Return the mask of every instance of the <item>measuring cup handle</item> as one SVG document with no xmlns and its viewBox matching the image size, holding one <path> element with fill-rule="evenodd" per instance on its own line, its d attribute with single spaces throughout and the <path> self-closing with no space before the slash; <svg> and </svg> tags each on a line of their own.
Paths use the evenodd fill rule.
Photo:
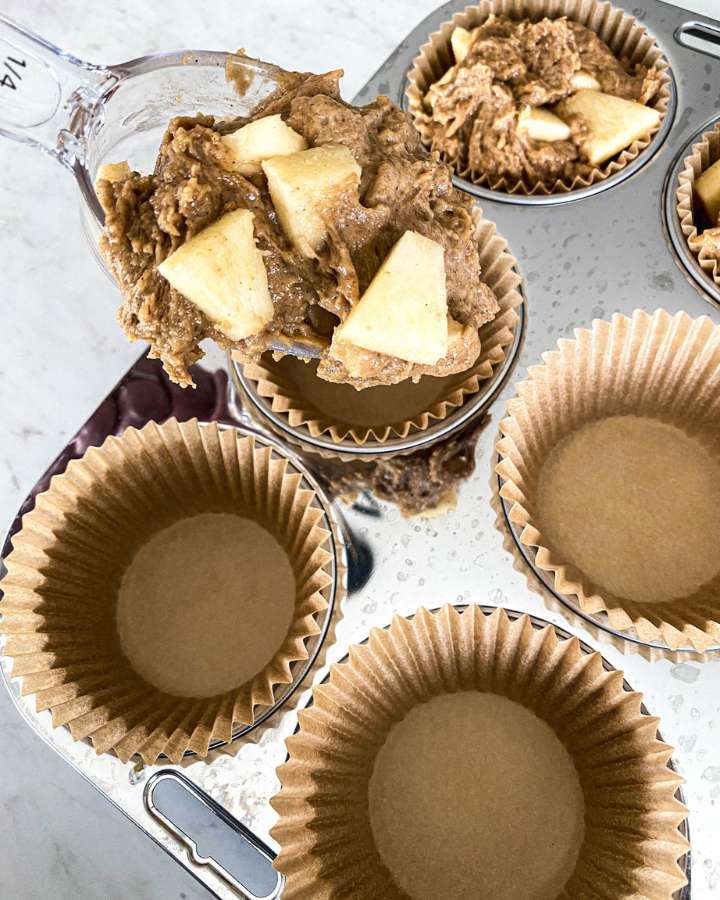
<svg viewBox="0 0 720 900">
<path fill-rule="evenodd" d="M 71 168 L 84 158 L 86 128 L 93 115 L 94 103 L 102 86 L 106 90 L 108 81 L 115 78 L 106 68 L 82 61 L 0 14 L 0 135 L 38 148 Z"/>
</svg>

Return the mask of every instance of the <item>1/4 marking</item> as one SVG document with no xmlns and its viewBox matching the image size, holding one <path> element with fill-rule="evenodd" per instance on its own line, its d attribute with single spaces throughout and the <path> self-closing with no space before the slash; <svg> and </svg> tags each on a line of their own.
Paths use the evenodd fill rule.
<svg viewBox="0 0 720 900">
<path fill-rule="evenodd" d="M 4 68 L 8 70 L 0 80 L 0 87 L 7 87 L 13 90 L 17 90 L 16 79 L 18 82 L 22 80 L 22 74 L 18 71 L 16 67 L 25 68 L 27 64 L 26 60 L 20 60 L 11 56 L 7 56 L 3 62 Z"/>
</svg>

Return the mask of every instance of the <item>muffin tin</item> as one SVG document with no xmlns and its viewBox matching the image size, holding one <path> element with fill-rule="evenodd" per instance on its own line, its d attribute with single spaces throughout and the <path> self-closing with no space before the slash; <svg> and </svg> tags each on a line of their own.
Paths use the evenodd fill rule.
<svg viewBox="0 0 720 900">
<path fill-rule="evenodd" d="M 296 708 L 311 702 L 310 684 L 325 679 L 328 665 L 345 657 L 350 644 L 364 640 L 373 625 L 386 626 L 393 614 L 412 615 L 419 606 L 474 603 L 520 609 L 578 636 L 587 647 L 601 647 L 607 666 L 625 670 L 629 682 L 644 693 L 647 707 L 662 720 L 663 737 L 676 748 L 675 763 L 684 777 L 692 834 L 692 883 L 678 896 L 702 900 L 716 896 L 720 879 L 720 855 L 713 783 L 718 779 L 713 721 L 720 692 L 720 668 L 711 664 L 696 667 L 691 650 L 670 654 L 609 631 L 601 621 L 579 615 L 572 604 L 557 603 L 531 564 L 519 554 L 498 498 L 494 448 L 505 400 L 514 393 L 513 382 L 562 336 L 598 317 L 657 307 L 720 319 L 714 295 L 681 267 L 670 246 L 668 192 L 674 199 L 673 162 L 717 114 L 713 93 L 702 86 L 720 84 L 720 59 L 678 42 L 691 28 L 717 31 L 717 24 L 653 0 L 647 0 L 643 21 L 669 60 L 676 86 L 676 111 L 665 140 L 619 181 L 596 192 L 575 193 L 565 203 L 524 204 L 522 198 L 483 197 L 483 210 L 518 259 L 527 294 L 527 326 L 517 368 L 498 379 L 492 391 L 491 421 L 479 437 L 476 474 L 460 488 L 457 510 L 440 519 L 402 519 L 398 511 L 365 494 L 351 507 L 332 504 L 337 531 L 349 545 L 348 594 L 327 640 L 324 664 L 307 677 L 283 711 L 259 728 L 201 761 L 188 756 L 179 766 L 124 764 L 110 755 L 97 756 L 88 743 L 74 742 L 65 728 L 53 729 L 48 712 L 38 714 L 5 669 L 4 680 L 22 716 L 50 746 L 218 897 L 276 897 L 282 894 L 282 880 L 269 869 L 274 852 L 269 832 L 276 818 L 268 803 L 278 787 L 275 769 L 285 758 L 284 739 L 296 728 Z M 405 38 L 355 99 L 362 104 L 381 92 L 401 102 L 408 67 L 426 37 L 464 5 L 451 1 L 429 16 Z M 231 397 L 231 419 L 273 441 L 268 424 L 253 406 L 244 409 Z M 312 470 L 313 455 L 285 449 L 303 469 Z M 44 475 L 21 509 L 26 511 L 47 482 Z"/>
</svg>

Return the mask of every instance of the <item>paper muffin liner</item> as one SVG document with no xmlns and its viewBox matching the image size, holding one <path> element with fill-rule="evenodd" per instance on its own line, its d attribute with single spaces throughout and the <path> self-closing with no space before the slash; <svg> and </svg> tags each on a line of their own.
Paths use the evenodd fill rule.
<svg viewBox="0 0 720 900">
<path fill-rule="evenodd" d="M 203 758 L 212 743 L 231 740 L 236 726 L 253 724 L 257 711 L 274 704 L 275 687 L 293 682 L 292 663 L 308 658 L 307 640 L 321 632 L 316 617 L 328 608 L 327 594 L 332 582 L 329 534 L 318 524 L 323 514 L 314 491 L 300 487 L 302 475 L 288 471 L 288 461 L 235 430 L 171 419 L 162 425 L 150 423 L 140 430 L 128 428 L 120 438 L 110 436 L 100 448 L 91 448 L 82 459 L 70 462 L 65 474 L 54 477 L 48 490 L 37 497 L 35 508 L 23 517 L 22 528 L 14 538 L 2 589 L 0 633 L 5 634 L 4 655 L 12 660 L 11 676 L 20 678 L 22 695 L 35 695 L 36 711 L 51 710 L 54 727 L 67 726 L 75 740 L 89 739 L 98 753 L 113 752 L 124 762 L 135 755 L 150 765 L 162 754 L 177 763 L 188 750 Z M 135 554 L 154 534 L 182 519 L 207 512 L 234 513 L 263 525 L 285 550 L 296 580 L 296 597 L 292 621 L 285 638 L 272 659 L 248 682 L 213 697 L 176 696 L 162 691 L 139 676 L 123 653 L 115 619 L 120 579 Z"/>
<path fill-rule="evenodd" d="M 564 603 L 548 588 L 522 554 L 508 526 L 504 509 L 497 487 L 497 476 L 493 473 L 491 480 L 491 506 L 495 514 L 494 525 L 496 529 L 502 536 L 503 548 L 512 558 L 514 570 L 522 576 L 528 589 L 540 597 L 548 610 L 560 615 L 571 629 L 584 629 L 598 645 L 611 647 L 616 651 L 624 655 L 636 654 L 651 663 L 664 659 L 676 664 L 691 662 L 697 663 L 711 661 L 712 653 L 700 653 L 691 649 L 671 650 L 665 647 L 640 642 L 630 641 L 623 635 L 617 634 L 593 620 L 583 616 L 577 611 Z"/>
<path fill-rule="evenodd" d="M 717 417 L 720 410 L 720 330 L 706 316 L 694 320 L 682 312 L 672 316 L 661 309 L 652 314 L 637 310 L 631 318 L 616 314 L 611 322 L 596 320 L 591 330 L 578 329 L 575 340 L 559 340 L 557 350 L 544 354 L 544 365 L 530 367 L 528 380 L 517 385 L 517 397 L 508 403 L 508 415 L 500 424 L 498 473 L 504 481 L 500 494 L 510 505 L 510 520 L 521 528 L 521 544 L 535 549 L 536 568 L 552 573 L 557 593 L 576 597 L 582 612 L 606 615 L 610 628 L 632 634 L 641 641 L 661 643 L 674 651 L 688 646 L 702 652 L 720 644 L 720 573 L 688 596 L 655 602 L 641 602 L 619 597 L 594 585 L 585 574 L 549 546 L 537 506 L 537 488 L 541 470 L 552 449 L 564 438 L 587 424 L 613 416 L 636 416 L 650 418 L 671 425 L 696 438 L 713 453 L 717 452 Z"/>
<path fill-rule="evenodd" d="M 523 301 L 519 288 L 521 281 L 514 256 L 509 252 L 507 242 L 497 234 L 495 225 L 483 218 L 480 208 L 474 207 L 472 212 L 479 252 L 482 279 L 493 291 L 500 306 L 496 318 L 480 327 L 481 351 L 475 364 L 467 371 L 443 378 L 424 376 L 417 385 L 407 381 L 397 385 L 376 387 L 357 392 L 351 385 L 333 384 L 314 377 L 315 364 L 309 364 L 287 357 L 277 363 L 267 356 L 260 364 L 244 365 L 244 376 L 257 385 L 257 394 L 301 436 L 304 429 L 314 438 L 325 434 L 336 444 L 346 440 L 368 448 L 424 431 L 456 410 L 480 391 L 506 357 L 520 320 L 518 310 Z M 353 410 L 355 421 L 344 420 L 337 411 L 344 409 Z"/>
<path fill-rule="evenodd" d="M 432 34 L 421 48 L 410 69 L 406 97 L 409 110 L 425 146 L 431 147 L 430 119 L 423 105 L 423 98 L 432 84 L 439 80 L 454 63 L 450 40 L 453 29 L 460 26 L 470 30 L 482 24 L 491 14 L 502 15 L 515 19 L 569 18 L 595 32 L 610 48 L 618 59 L 628 61 L 630 65 L 657 66 L 660 76 L 660 87 L 649 105 L 661 114 L 659 129 L 668 111 L 671 81 L 668 64 L 656 42 L 639 20 L 609 3 L 596 0 L 484 0 L 479 4 L 466 7 Z M 588 175 L 558 180 L 550 186 L 540 181 L 531 183 L 522 179 L 515 181 L 503 177 L 493 182 L 483 173 L 464 166 L 456 169 L 453 160 L 443 151 L 439 157 L 453 167 L 457 175 L 478 186 L 517 195 L 546 195 L 566 193 L 601 182 L 625 168 L 649 146 L 657 129 L 647 137 L 634 142 L 619 154 L 600 166 L 592 168 Z"/>
<path fill-rule="evenodd" d="M 697 178 L 720 158 L 720 121 L 717 121 L 712 129 L 703 134 L 701 140 L 694 144 L 691 153 L 684 159 L 684 166 L 678 176 L 677 199 L 677 211 L 682 231 L 692 253 L 696 255 L 702 270 L 711 276 L 716 285 L 720 285 L 720 260 L 708 255 L 704 247 L 697 221 L 694 200 L 694 186 Z M 707 227 L 716 227 L 717 223 L 710 223 Z"/>
<path fill-rule="evenodd" d="M 287 740 L 289 759 L 278 771 L 282 789 L 271 802 L 280 817 L 271 834 L 282 847 L 274 865 L 287 878 L 286 895 L 290 898 L 323 898 L 351 896 L 356 900 L 405 897 L 384 865 L 374 841 L 368 805 L 368 787 L 375 760 L 391 729 L 418 705 L 443 694 L 474 690 L 502 695 L 530 709 L 550 726 L 567 749 L 578 773 L 585 804 L 585 835 L 576 864 L 559 898 L 622 896 L 667 900 L 687 882 L 678 861 L 689 848 L 679 829 L 688 812 L 675 795 L 681 780 L 668 765 L 673 750 L 657 738 L 658 719 L 642 713 L 641 695 L 624 689 L 622 672 L 605 670 L 600 653 L 584 653 L 577 638 L 561 639 L 553 627 L 535 628 L 526 614 L 512 621 L 503 609 L 487 614 L 473 604 L 461 612 L 448 605 L 433 613 L 421 608 L 411 621 L 397 616 L 387 630 L 374 629 L 365 645 L 351 648 L 348 661 L 334 666 L 328 682 L 315 688 L 312 706 L 299 714 L 300 730 Z M 443 761 L 438 758 L 438 778 L 442 777 Z"/>
</svg>

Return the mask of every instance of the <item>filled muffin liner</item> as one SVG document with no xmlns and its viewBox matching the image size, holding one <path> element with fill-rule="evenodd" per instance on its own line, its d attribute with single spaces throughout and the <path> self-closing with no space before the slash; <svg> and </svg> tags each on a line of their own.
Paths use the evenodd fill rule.
<svg viewBox="0 0 720 900">
<path fill-rule="evenodd" d="M 678 175 L 677 200 L 677 212 L 683 234 L 692 253 L 697 256 L 699 264 L 705 273 L 711 276 L 716 285 L 720 286 L 720 260 L 708 255 L 704 247 L 697 220 L 694 199 L 694 188 L 696 179 L 707 169 L 720 159 L 720 121 L 717 121 L 713 128 L 703 134 L 701 140 L 694 144 L 690 154 L 684 159 L 684 166 Z M 718 223 L 710 223 L 709 227 L 716 227 Z"/>
<path fill-rule="evenodd" d="M 282 790 L 271 801 L 280 818 L 271 833 L 281 848 L 274 865 L 287 878 L 286 897 L 321 899 L 351 895 L 355 900 L 404 897 L 378 853 L 371 829 L 367 793 L 374 762 L 391 729 L 417 705 L 439 695 L 468 690 L 491 691 L 526 706 L 550 725 L 567 749 L 578 771 L 585 801 L 585 838 L 577 863 L 560 897 L 642 896 L 648 900 L 667 900 L 687 882 L 678 861 L 689 847 L 679 829 L 688 812 L 675 795 L 681 780 L 668 765 L 673 750 L 657 738 L 658 719 L 643 713 L 641 695 L 624 689 L 622 672 L 605 670 L 600 653 L 584 653 L 577 638 L 561 639 L 551 625 L 536 629 L 526 614 L 513 621 L 503 609 L 488 614 L 473 604 L 461 612 L 448 605 L 433 613 L 421 608 L 411 620 L 397 616 L 387 630 L 373 629 L 366 644 L 352 647 L 347 661 L 333 666 L 328 681 L 314 689 L 312 707 L 299 713 L 299 731 L 287 740 L 288 760 L 278 770 Z M 442 777 L 442 760 L 438 760 L 438 777 Z"/>
<path fill-rule="evenodd" d="M 445 418 L 464 404 L 468 398 L 479 393 L 505 359 L 520 321 L 518 310 L 523 301 L 519 288 L 522 280 L 518 272 L 517 261 L 509 251 L 507 242 L 497 234 L 495 225 L 484 218 L 478 206 L 472 210 L 480 261 L 482 281 L 493 290 L 500 307 L 496 317 L 479 328 L 481 351 L 476 363 L 467 371 L 436 380 L 443 385 L 439 398 L 426 408 L 408 418 L 400 415 L 397 421 L 375 425 L 359 425 L 341 421 L 327 415 L 298 390 L 298 386 L 271 360 L 243 366 L 244 377 L 255 383 L 257 395 L 269 405 L 273 412 L 282 415 L 290 428 L 297 429 L 298 439 L 306 431 L 312 437 L 325 435 L 337 444 L 348 440 L 371 451 L 373 445 L 381 445 L 392 439 L 418 434 Z M 403 384 L 387 388 L 389 395 L 394 387 L 403 391 Z M 359 392 L 356 399 L 361 400 L 363 392 Z M 424 375 L 423 381 L 433 377 Z"/>
<path fill-rule="evenodd" d="M 409 111 L 425 145 L 431 147 L 430 118 L 423 104 L 424 97 L 431 85 L 438 81 L 455 62 L 450 40 L 454 28 L 460 26 L 469 30 L 482 24 L 491 14 L 507 16 L 512 19 L 570 18 L 595 32 L 611 49 L 618 59 L 627 61 L 632 65 L 658 66 L 661 84 L 649 105 L 660 113 L 661 119 L 656 130 L 643 139 L 634 141 L 629 147 L 600 166 L 593 167 L 589 174 L 567 179 L 558 179 L 552 185 L 539 181 L 513 180 L 504 176 L 493 182 L 484 173 L 466 167 L 456 168 L 453 160 L 443 151 L 439 157 L 452 166 L 458 176 L 478 186 L 517 195 L 548 195 L 566 193 L 601 182 L 622 170 L 648 147 L 667 114 L 671 94 L 669 66 L 656 42 L 639 20 L 609 3 L 596 0 L 485 0 L 479 4 L 466 7 L 432 34 L 421 48 L 410 69 L 406 94 Z"/>
<path fill-rule="evenodd" d="M 332 583 L 329 533 L 318 524 L 323 514 L 313 490 L 301 487 L 301 475 L 288 470 L 288 461 L 233 429 L 171 419 L 162 425 L 150 423 L 140 430 L 128 428 L 121 437 L 110 436 L 100 448 L 91 448 L 82 459 L 69 462 L 66 473 L 54 477 L 47 491 L 37 496 L 35 508 L 23 517 L 21 530 L 15 535 L 2 588 L 0 632 L 5 636 L 3 654 L 11 660 L 11 677 L 20 678 L 22 696 L 35 695 L 36 711 L 51 710 L 53 727 L 67 726 L 75 740 L 90 739 L 97 753 L 113 752 L 124 762 L 135 756 L 150 765 L 162 755 L 177 763 L 187 751 L 206 757 L 211 744 L 230 741 L 237 726 L 251 725 L 257 713 L 275 703 L 275 688 L 293 682 L 292 663 L 309 658 L 305 641 L 321 632 L 316 617 L 328 609 L 328 592 Z M 288 634 L 274 656 L 250 681 L 219 695 L 202 699 L 169 695 L 138 676 L 123 653 L 115 621 L 117 596 L 122 575 L 138 549 L 154 534 L 178 520 L 206 512 L 235 513 L 256 521 L 272 534 L 287 554 L 297 582 L 295 608 Z"/>
<path fill-rule="evenodd" d="M 507 417 L 501 420 L 497 472 L 504 481 L 500 493 L 510 506 L 509 517 L 520 529 L 520 543 L 535 550 L 535 567 L 553 574 L 555 591 L 576 598 L 582 612 L 606 615 L 609 627 L 645 642 L 657 642 L 674 651 L 689 647 L 702 653 L 720 644 L 720 573 L 687 597 L 652 603 L 627 600 L 598 588 L 578 569 L 548 546 L 537 506 L 537 484 L 548 454 L 561 440 L 588 423 L 612 416 L 633 415 L 652 418 L 674 426 L 701 441 L 712 453 L 718 450 L 717 420 L 720 413 L 720 330 L 707 316 L 693 319 L 683 312 L 672 315 L 661 309 L 652 314 L 637 309 L 631 318 L 616 314 L 611 321 L 595 320 L 591 330 L 577 329 L 574 340 L 559 340 L 557 350 L 543 354 L 544 364 L 529 368 L 529 379 L 517 385 L 517 396 L 508 403 Z"/>
</svg>

